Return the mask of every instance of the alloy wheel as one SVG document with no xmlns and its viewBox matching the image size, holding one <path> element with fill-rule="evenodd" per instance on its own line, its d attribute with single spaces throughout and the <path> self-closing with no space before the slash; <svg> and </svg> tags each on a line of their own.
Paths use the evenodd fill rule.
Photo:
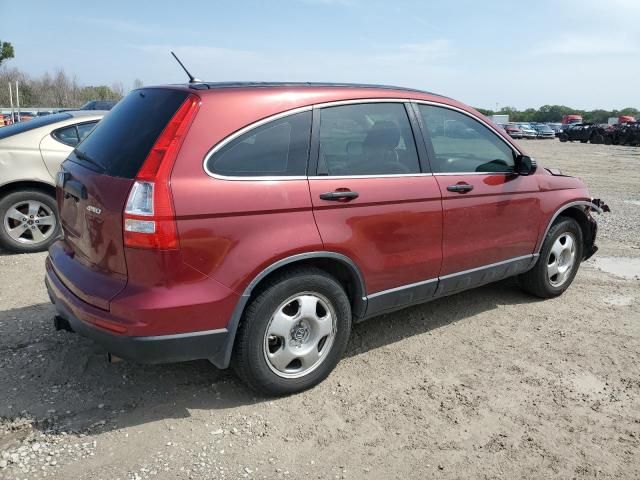
<svg viewBox="0 0 640 480">
<path fill-rule="evenodd" d="M 10 238 L 22 244 L 37 245 L 42 243 L 49 239 L 56 229 L 56 225 L 57 221 L 54 213 L 50 207 L 40 201 L 32 200 L 26 200 L 14 204 L 5 212 L 3 225 L 6 232 Z"/>
</svg>

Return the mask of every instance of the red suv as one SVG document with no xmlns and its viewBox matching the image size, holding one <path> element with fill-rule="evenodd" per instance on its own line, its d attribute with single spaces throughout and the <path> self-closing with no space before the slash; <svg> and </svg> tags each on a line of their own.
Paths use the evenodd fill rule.
<svg viewBox="0 0 640 480">
<path fill-rule="evenodd" d="M 600 209 L 580 180 L 541 168 L 511 139 L 475 110 L 446 97 L 404 88 L 359 85 L 227 83 L 197 83 L 137 89 L 117 104 L 63 164 L 58 175 L 57 197 L 64 237 L 52 244 L 46 264 L 46 285 L 57 310 L 56 327 L 71 330 L 96 340 L 115 356 L 143 363 L 172 362 L 207 358 L 220 369 L 231 365 L 250 386 L 269 394 L 285 394 L 311 387 L 326 378 L 345 351 L 352 323 L 518 274 L 526 291 L 543 298 L 558 296 L 571 284 L 581 261 L 595 253 L 596 224 L 589 212 Z"/>
</svg>

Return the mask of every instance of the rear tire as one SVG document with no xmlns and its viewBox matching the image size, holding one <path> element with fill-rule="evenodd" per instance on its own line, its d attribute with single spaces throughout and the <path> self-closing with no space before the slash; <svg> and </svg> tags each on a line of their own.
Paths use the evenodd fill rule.
<svg viewBox="0 0 640 480">
<path fill-rule="evenodd" d="M 558 138 L 559 138 L 560 142 L 567 142 L 569 137 L 568 136 L 566 133 L 561 133 Z"/>
<path fill-rule="evenodd" d="M 270 279 L 260 293 L 245 310 L 239 330 L 234 352 L 233 366 L 238 376 L 257 392 L 275 396 L 292 394 L 315 386 L 327 377 L 339 361 L 346 347 L 351 329 L 351 309 L 348 297 L 339 282 L 322 270 L 314 268 L 299 268 Z"/>
<path fill-rule="evenodd" d="M 559 217 L 549 231 L 543 243 L 537 262 L 532 269 L 518 277 L 521 287 L 530 294 L 543 298 L 552 298 L 561 295 L 571 284 L 577 273 L 583 254 L 583 237 L 581 228 L 577 221 L 568 217 Z"/>
<path fill-rule="evenodd" d="M 19 253 L 32 253 L 46 250 L 60 234 L 60 225 L 56 202 L 54 197 L 40 190 L 30 189 L 12 192 L 0 199 L 0 246 L 12 252 Z"/>
</svg>

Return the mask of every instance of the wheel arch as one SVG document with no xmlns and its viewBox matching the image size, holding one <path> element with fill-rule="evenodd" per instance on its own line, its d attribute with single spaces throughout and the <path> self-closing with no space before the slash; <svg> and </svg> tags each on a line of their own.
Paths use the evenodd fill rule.
<svg viewBox="0 0 640 480">
<path fill-rule="evenodd" d="M 568 203 L 559 208 L 554 214 L 550 220 L 543 234 L 540 239 L 535 253 L 540 254 L 544 241 L 549 231 L 554 224 L 561 217 L 568 217 L 577 221 L 583 233 L 583 240 L 584 250 L 583 259 L 589 258 L 594 251 L 594 245 L 596 228 L 595 220 L 590 216 L 588 212 L 596 207 L 589 201 L 581 200 Z"/>
<path fill-rule="evenodd" d="M 310 266 L 321 269 L 336 278 L 344 288 L 352 307 L 353 316 L 357 318 L 363 317 L 366 310 L 366 289 L 363 276 L 354 261 L 345 255 L 335 252 L 319 251 L 298 254 L 281 259 L 268 266 L 252 279 L 245 289 L 232 314 L 227 327 L 228 337 L 225 348 L 215 354 L 210 360 L 217 368 L 227 368 L 230 362 L 238 327 L 245 309 L 251 299 L 261 291 L 261 286 L 265 285 L 269 278 L 295 268 L 303 266 Z"/>
<path fill-rule="evenodd" d="M 32 189 L 39 190 L 50 195 L 55 198 L 56 192 L 56 187 L 46 182 L 29 180 L 20 180 L 7 183 L 0 186 L 0 197 L 3 197 L 8 194 L 17 191 Z"/>
</svg>

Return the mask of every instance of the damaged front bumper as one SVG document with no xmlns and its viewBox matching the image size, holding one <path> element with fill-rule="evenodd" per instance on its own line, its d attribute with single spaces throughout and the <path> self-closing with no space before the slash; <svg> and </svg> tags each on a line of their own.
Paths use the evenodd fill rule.
<svg viewBox="0 0 640 480">
<path fill-rule="evenodd" d="M 588 237 L 585 242 L 585 247 L 583 255 L 583 260 L 586 260 L 592 257 L 598 250 L 598 248 L 595 243 L 598 227 L 596 220 L 591 216 L 590 212 L 593 211 L 597 212 L 598 214 L 607 213 L 611 211 L 609 206 L 605 202 L 600 199 L 591 198 L 591 204 L 585 209 L 589 223 L 590 229 L 588 233 Z"/>
</svg>

